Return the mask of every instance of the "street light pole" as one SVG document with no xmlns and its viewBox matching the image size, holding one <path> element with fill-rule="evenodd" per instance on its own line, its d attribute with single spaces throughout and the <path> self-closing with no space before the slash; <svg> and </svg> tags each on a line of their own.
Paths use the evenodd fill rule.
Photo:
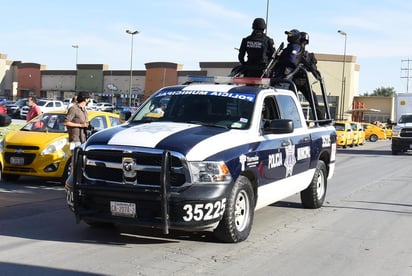
<svg viewBox="0 0 412 276">
<path fill-rule="evenodd" d="M 75 65 L 76 73 L 75 87 L 75 91 L 77 91 L 77 77 L 78 79 L 77 72 L 78 56 L 78 51 L 79 45 L 75 44 L 77 45 L 72 45 L 72 47 L 76 49 L 76 58 L 75 62 L 76 61 Z"/>
<path fill-rule="evenodd" d="M 342 98 L 341 101 L 342 105 L 341 106 L 341 110 L 340 119 L 343 119 L 344 114 L 345 96 L 346 84 L 345 73 L 346 55 L 346 48 L 347 38 L 347 34 L 345 31 L 339 30 L 338 29 L 338 33 L 344 36 L 344 47 L 343 62 L 342 75 L 342 79 L 341 98 Z"/>
<path fill-rule="evenodd" d="M 72 45 L 72 47 L 76 49 L 76 68 L 77 70 L 78 58 L 78 50 L 79 46 L 77 45 Z"/>
<path fill-rule="evenodd" d="M 135 30 L 136 31 L 126 30 L 126 33 L 131 35 L 131 46 L 130 63 L 130 71 L 129 88 L 129 107 L 131 107 L 132 85 L 132 78 L 133 60 L 133 37 L 134 35 L 139 33 L 139 31 Z"/>
</svg>

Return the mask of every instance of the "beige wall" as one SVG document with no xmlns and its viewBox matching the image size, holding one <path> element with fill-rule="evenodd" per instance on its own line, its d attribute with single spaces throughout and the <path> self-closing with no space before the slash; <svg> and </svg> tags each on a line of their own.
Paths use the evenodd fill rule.
<svg viewBox="0 0 412 276">
<path fill-rule="evenodd" d="M 139 70 L 133 71 L 133 84 L 132 93 L 137 95 L 145 93 L 146 97 L 164 84 L 167 85 L 184 83 L 189 75 L 225 76 L 229 75 L 233 67 L 239 64 L 238 62 L 199 62 L 200 70 L 183 71 L 183 66 L 175 63 L 165 62 L 154 62 L 149 64 L 149 70 Z M 338 105 L 341 104 L 342 85 L 343 55 L 338 55 L 315 53 L 318 63 L 318 67 L 323 76 L 328 96 L 339 96 Z M 97 86 L 101 87 L 101 91 L 97 91 L 96 95 L 114 95 L 121 98 L 128 97 L 129 91 L 130 70 L 109 70 L 109 66 L 106 65 L 97 67 L 103 71 L 102 83 Z M 55 70 L 43 70 L 46 68 L 41 68 L 42 74 L 42 91 L 60 90 L 61 97 L 65 97 L 67 90 L 72 94 L 75 90 L 76 78 L 80 71 L 68 70 L 62 70 L 59 72 Z M 343 111 L 347 111 L 351 108 L 353 97 L 358 95 L 358 91 L 360 67 L 356 62 L 356 56 L 347 55 L 345 62 L 345 76 L 346 82 L 344 104 Z M 8 64 L 11 62 L 6 60 L 6 56 L 0 54 L 0 78 L 4 79 L 5 72 L 8 72 Z M 12 77 L 5 81 L 11 87 L 16 80 Z M 114 91 L 109 88 L 108 84 L 114 84 L 118 90 Z M 351 114 L 345 112 L 344 117 L 350 120 Z M 153 75 L 148 78 L 147 73 L 153 68 Z M 96 67 L 96 65 L 84 65 Z M 341 111 L 339 106 L 338 115 Z"/>
</svg>

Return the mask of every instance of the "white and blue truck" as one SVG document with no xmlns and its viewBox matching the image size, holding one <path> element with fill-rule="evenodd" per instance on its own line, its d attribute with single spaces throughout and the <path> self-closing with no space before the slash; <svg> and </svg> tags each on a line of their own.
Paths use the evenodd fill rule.
<svg viewBox="0 0 412 276">
<path fill-rule="evenodd" d="M 204 83 L 196 77 L 185 84 L 162 88 L 145 101 L 134 114 L 123 114 L 127 120 L 124 124 L 101 131 L 93 135 L 74 152 L 72 173 L 66 182 L 67 202 L 78 222 L 83 221 L 89 225 L 122 224 L 144 227 L 161 228 L 166 235 L 172 229 L 191 231 L 213 231 L 218 240 L 232 243 L 241 242 L 249 236 L 256 210 L 298 193 L 304 208 L 320 208 L 324 203 L 328 180 L 333 177 L 336 155 L 336 134 L 329 111 L 326 93 L 323 88 L 321 95 L 311 93 L 308 100 L 302 100 L 302 95 L 293 82 L 256 78 L 206 77 L 211 83 Z"/>
</svg>

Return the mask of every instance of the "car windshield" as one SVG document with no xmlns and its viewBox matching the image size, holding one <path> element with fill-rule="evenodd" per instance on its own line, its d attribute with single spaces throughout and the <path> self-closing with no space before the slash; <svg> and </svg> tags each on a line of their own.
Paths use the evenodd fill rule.
<svg viewBox="0 0 412 276">
<path fill-rule="evenodd" d="M 39 106 L 45 106 L 47 102 L 48 101 L 40 100 L 37 102 L 38 107 Z"/>
<path fill-rule="evenodd" d="M 339 131 L 344 131 L 345 129 L 345 125 L 343 124 L 336 124 L 334 125 L 336 130 Z"/>
<path fill-rule="evenodd" d="M 44 113 L 35 119 L 31 121 L 21 128 L 21 130 L 25 131 L 46 132 L 64 133 L 68 131 L 64 125 L 65 114 L 60 114 Z"/>
<path fill-rule="evenodd" d="M 147 101 L 134 116 L 131 122 L 169 121 L 199 124 L 203 125 L 239 129 L 245 129 L 249 128 L 254 106 L 255 96 L 247 94 L 200 91 L 168 91 L 158 93 Z"/>
<path fill-rule="evenodd" d="M 399 123 L 412 123 L 412 115 L 401 115 L 400 120 L 399 118 Z"/>
</svg>

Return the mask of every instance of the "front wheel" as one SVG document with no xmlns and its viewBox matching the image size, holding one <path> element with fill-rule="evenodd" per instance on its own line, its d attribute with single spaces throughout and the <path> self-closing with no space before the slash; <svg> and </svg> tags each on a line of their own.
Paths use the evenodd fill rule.
<svg viewBox="0 0 412 276">
<path fill-rule="evenodd" d="M 255 200 L 252 184 L 247 177 L 239 176 L 228 199 L 227 206 L 222 219 L 214 232 L 216 238 L 224 242 L 233 243 L 242 242 L 240 241 L 246 240 L 250 233 L 252 226 L 254 214 Z"/>
<path fill-rule="evenodd" d="M 323 204 L 325 199 L 327 187 L 327 171 L 325 163 L 321 160 L 319 160 L 312 180 L 309 186 L 304 190 L 300 193 L 302 205 L 305 207 L 303 208 L 313 209 L 320 208 Z"/>
</svg>

